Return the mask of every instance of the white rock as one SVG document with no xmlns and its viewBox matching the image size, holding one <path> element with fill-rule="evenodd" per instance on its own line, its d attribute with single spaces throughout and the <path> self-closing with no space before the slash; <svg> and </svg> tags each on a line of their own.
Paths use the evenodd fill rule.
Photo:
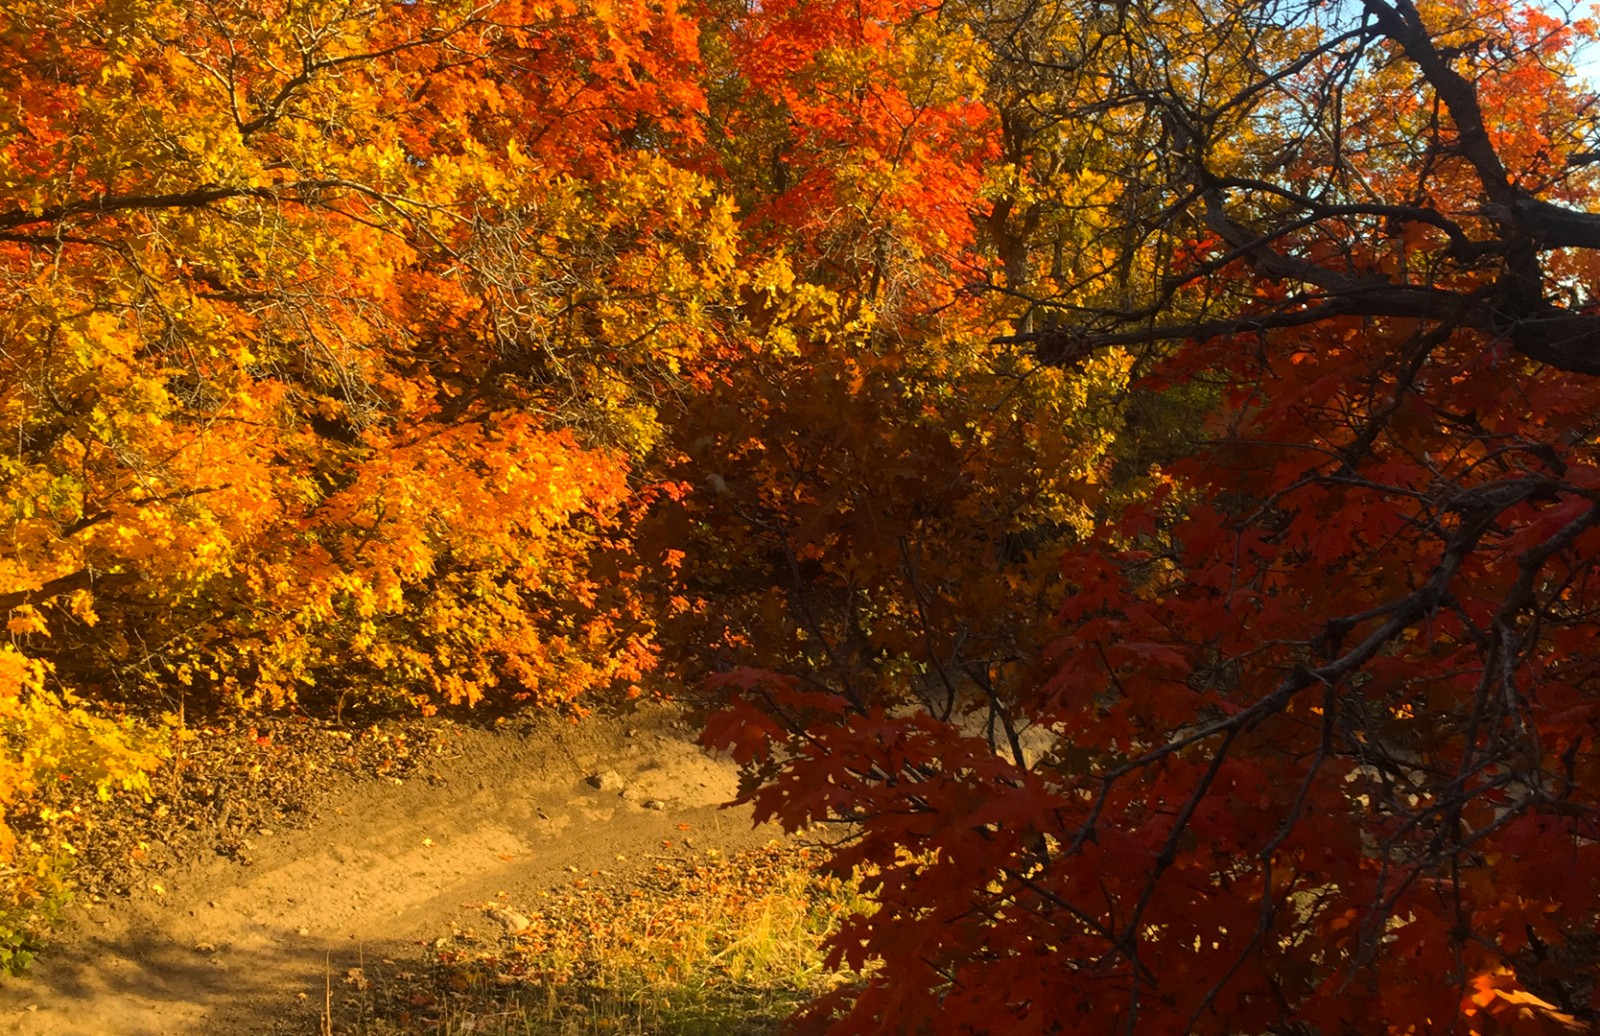
<svg viewBox="0 0 1600 1036">
<path fill-rule="evenodd" d="M 589 776 L 586 781 L 590 786 L 604 792 L 619 792 L 623 789 L 625 782 L 621 775 L 614 770 L 604 770 Z"/>
<path fill-rule="evenodd" d="M 492 904 L 484 908 L 484 914 L 491 920 L 501 925 L 508 934 L 515 934 L 527 930 L 531 925 L 531 919 L 524 914 L 496 905 Z"/>
</svg>

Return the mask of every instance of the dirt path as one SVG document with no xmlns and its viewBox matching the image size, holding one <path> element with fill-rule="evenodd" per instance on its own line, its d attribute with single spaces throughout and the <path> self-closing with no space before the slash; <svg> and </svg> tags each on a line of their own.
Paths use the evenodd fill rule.
<svg viewBox="0 0 1600 1036">
<path fill-rule="evenodd" d="M 370 780 L 341 786 L 324 802 L 307 828 L 253 838 L 250 867 L 217 857 L 173 871 L 137 897 L 78 910 L 72 934 L 26 977 L 0 984 L 0 1031 L 25 1036 L 234 1036 L 316 1032 L 327 980 L 364 961 L 416 958 L 419 941 L 449 933 L 452 923 L 491 931 L 481 907 L 492 900 L 526 904 L 541 891 L 581 873 L 625 871 L 666 844 L 735 849 L 767 840 L 773 831 L 752 831 L 747 813 L 717 809 L 735 790 L 732 766 L 704 756 L 664 712 L 644 721 L 598 719 L 574 726 L 551 724 L 532 737 L 461 730 L 458 752 L 403 783 Z M 613 770 L 603 792 L 585 778 Z"/>
</svg>

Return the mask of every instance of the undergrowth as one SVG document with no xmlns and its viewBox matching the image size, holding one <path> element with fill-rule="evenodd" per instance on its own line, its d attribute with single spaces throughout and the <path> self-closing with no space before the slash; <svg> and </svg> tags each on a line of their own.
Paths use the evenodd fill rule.
<svg viewBox="0 0 1600 1036">
<path fill-rule="evenodd" d="M 51 666 L 25 656 L 9 644 L 0 644 L 0 975 L 18 973 L 30 964 L 71 895 L 66 875 L 88 830 L 81 807 L 90 802 L 108 800 L 117 792 L 142 792 L 148 785 L 147 775 L 160 763 L 159 745 L 129 723 L 95 715 L 76 698 L 54 686 Z"/>
<path fill-rule="evenodd" d="M 14 856 L 11 861 L 0 865 L 0 976 L 20 973 L 32 964 L 72 897 L 65 878 L 67 864 L 59 857 L 50 855 Z"/>
<path fill-rule="evenodd" d="M 713 851 L 696 858 L 670 860 L 623 886 L 593 886 L 585 879 L 547 895 L 534 906 L 508 913 L 520 929 L 490 940 L 464 931 L 434 943 L 421 969 L 383 974 L 355 968 L 342 981 L 360 992 L 359 1017 L 343 1026 L 325 1022 L 324 1030 L 352 1036 L 736 1036 L 776 1033 L 786 1017 L 816 994 L 860 981 L 861 975 L 827 969 L 821 944 L 844 918 L 867 907 L 849 882 L 817 873 L 820 854 L 805 847 L 777 843 L 724 858 Z"/>
</svg>

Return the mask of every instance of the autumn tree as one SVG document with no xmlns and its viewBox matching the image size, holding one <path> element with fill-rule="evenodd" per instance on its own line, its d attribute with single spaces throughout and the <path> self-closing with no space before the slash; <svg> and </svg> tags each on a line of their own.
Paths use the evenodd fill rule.
<svg viewBox="0 0 1600 1036">
<path fill-rule="evenodd" d="M 1206 422 L 1183 437 L 1134 423 L 1116 481 L 1145 480 L 1151 495 L 1110 502 L 1062 565 L 1070 586 L 1038 668 L 1002 723 L 1039 739 L 1023 753 L 929 713 L 874 709 L 794 668 L 737 670 L 720 679 L 735 699 L 709 733 L 751 763 L 757 809 L 792 826 L 842 818 L 858 825 L 835 862 L 860 868 L 881 906 L 835 941 L 839 960 L 881 962 L 867 986 L 816 1005 L 809 1021 L 831 1032 L 1577 1032 L 1596 1021 L 1597 811 L 1594 578 L 1600 549 L 1593 300 L 1593 97 L 1571 77 L 1570 53 L 1588 27 L 1511 4 L 1368 2 L 1340 7 L 1255 3 L 983 7 L 966 23 L 989 51 L 995 104 L 1011 104 L 1009 191 L 991 191 L 992 290 L 1019 299 L 1011 342 L 1066 368 L 1091 366 L 1111 348 L 1134 351 L 1136 397 L 1206 407 Z M 1062 239 L 1068 226 L 1099 226 L 1093 238 Z M 1074 197 L 1085 174 L 1111 186 Z"/>
<path fill-rule="evenodd" d="M 662 433 L 661 402 L 683 392 L 698 354 L 720 342 L 706 313 L 729 291 L 736 244 L 731 209 L 680 156 L 701 135 L 698 42 L 691 21 L 671 3 L 615 7 L 574 3 L 147 2 L 140 0 L 21 1 L 0 10 L 0 416 L 0 605 L 11 642 L 0 653 L 0 967 L 22 963 L 36 921 L 55 901 L 73 838 L 71 797 L 137 785 L 157 759 L 133 726 L 104 718 L 106 703 L 173 719 L 289 705 L 337 717 L 351 704 L 417 710 L 487 701 L 555 706 L 634 687 L 654 662 L 653 623 L 638 592 L 630 523 L 656 490 L 643 462 Z"/>
<path fill-rule="evenodd" d="M 672 5 L 599 10 L 572 4 L 86 3 L 10 4 L 0 23 L 6 113 L 0 117 L 0 280 L 8 299 L 0 324 L 0 401 L 9 435 L 0 600 L 21 646 L 72 686 L 168 707 L 364 697 L 442 705 L 494 695 L 551 701 L 637 678 L 650 661 L 649 624 L 631 590 L 624 523 L 640 480 L 631 472 L 659 434 L 657 401 L 710 338 L 702 314 L 732 261 L 732 221 L 701 178 L 662 158 L 661 144 L 698 135 L 697 39 Z"/>
</svg>

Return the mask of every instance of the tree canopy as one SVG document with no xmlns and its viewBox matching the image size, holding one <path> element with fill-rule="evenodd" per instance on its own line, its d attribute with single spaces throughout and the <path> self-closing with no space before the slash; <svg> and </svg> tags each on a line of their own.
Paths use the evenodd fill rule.
<svg viewBox="0 0 1600 1036">
<path fill-rule="evenodd" d="M 835 960 L 877 968 L 804 1012 L 801 1025 L 824 1033 L 1475 1033 L 1580 1031 L 1600 1019 L 1599 733 L 1600 385 L 1600 100 L 1573 68 L 1592 27 L 1549 8 L 1489 0 L 1126 0 L 495 2 L 68 0 L 10 5 L 0 18 L 0 417 L 5 429 L 0 595 L 12 641 L 0 657 L 0 804 L 21 824 L 38 783 L 62 768 L 130 787 L 155 761 L 108 709 L 147 717 L 269 708 L 574 707 L 668 683 L 709 708 L 705 740 L 746 764 L 745 799 L 791 828 L 843 820 L 833 861 L 877 901 L 834 941 Z M 28 855 L 0 829 L 0 860 Z"/>
</svg>

